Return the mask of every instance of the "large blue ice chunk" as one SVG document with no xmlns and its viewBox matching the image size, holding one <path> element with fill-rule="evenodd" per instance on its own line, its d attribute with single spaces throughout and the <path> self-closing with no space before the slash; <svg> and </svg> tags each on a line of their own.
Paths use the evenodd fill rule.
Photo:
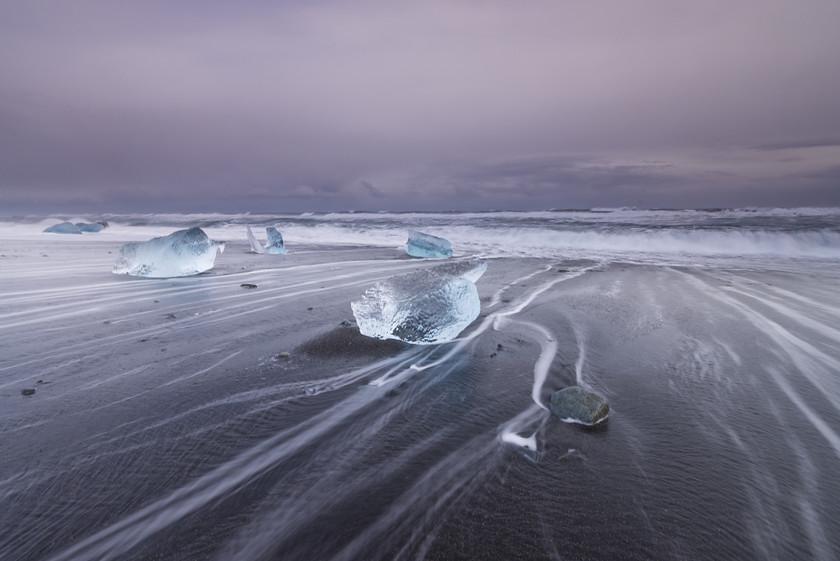
<svg viewBox="0 0 840 561">
<path fill-rule="evenodd" d="M 213 267 L 217 252 L 224 251 L 224 243 L 211 241 L 202 229 L 196 227 L 177 231 L 167 236 L 155 238 L 145 242 L 129 242 L 120 247 L 113 269 L 113 273 L 144 277 L 159 278 L 188 276 L 200 273 Z"/>
<path fill-rule="evenodd" d="M 265 247 L 266 252 L 270 254 L 285 254 L 286 250 L 284 244 L 283 239 L 279 231 L 274 227 L 266 227 L 267 241 Z"/>
<path fill-rule="evenodd" d="M 415 344 L 432 344 L 452 340 L 479 316 L 480 310 L 480 300 L 475 283 L 487 268 L 486 262 L 464 261 L 445 265 L 393 277 L 380 282 L 368 289 L 360 300 L 350 303 L 353 313 L 362 334 L 379 339 L 395 339 Z"/>
<path fill-rule="evenodd" d="M 409 238 L 405 249 L 410 256 L 421 258 L 448 258 L 452 256 L 451 242 L 443 238 L 415 231 L 409 231 Z"/>
<path fill-rule="evenodd" d="M 82 234 L 82 230 L 76 225 L 72 223 L 68 222 L 62 222 L 49 227 L 44 230 L 45 233 L 75 234 Z"/>
<path fill-rule="evenodd" d="M 282 236 L 278 230 L 274 227 L 266 227 L 267 241 L 263 248 L 254 235 L 250 227 L 246 225 L 247 235 L 251 248 L 254 253 L 285 254 L 286 252 Z"/>
</svg>

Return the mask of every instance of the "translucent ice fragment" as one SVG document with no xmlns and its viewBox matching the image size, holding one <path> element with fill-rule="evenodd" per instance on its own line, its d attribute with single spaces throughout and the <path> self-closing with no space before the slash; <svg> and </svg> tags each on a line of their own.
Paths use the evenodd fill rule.
<svg viewBox="0 0 840 561">
<path fill-rule="evenodd" d="M 224 243 L 216 242 L 209 239 L 205 232 L 197 227 L 184 230 L 179 230 L 167 236 L 155 238 L 145 242 L 129 242 L 120 247 L 113 269 L 113 273 L 144 277 L 158 278 L 188 276 L 200 273 L 213 267 L 217 251 L 224 251 Z"/>
<path fill-rule="evenodd" d="M 265 253 L 264 249 L 254 235 L 250 227 L 251 226 L 246 226 L 248 239 L 251 249 L 255 253 Z"/>
<path fill-rule="evenodd" d="M 425 258 L 448 258 L 452 256 L 451 243 L 447 240 L 443 238 L 415 231 L 409 231 L 409 238 L 406 246 L 406 250 L 408 254 L 414 257 Z"/>
<path fill-rule="evenodd" d="M 45 229 L 44 232 L 49 233 L 74 234 L 82 234 L 82 230 L 74 224 L 69 222 L 61 222 L 63 223 L 56 224 Z"/>
<path fill-rule="evenodd" d="M 486 263 L 471 261 L 453 263 L 393 277 L 380 282 L 368 289 L 360 300 L 351 303 L 352 310 L 362 334 L 379 339 L 396 339 L 415 344 L 435 344 L 453 339 L 479 316 L 480 310 L 480 301 L 475 283 L 487 268 Z"/>
<path fill-rule="evenodd" d="M 267 241 L 264 248 L 260 246 L 259 242 L 254 235 L 250 227 L 247 225 L 247 235 L 252 251 L 256 253 L 285 254 L 286 250 L 284 244 L 283 239 L 279 231 L 274 227 L 266 227 Z"/>
<path fill-rule="evenodd" d="M 267 241 L 265 247 L 266 252 L 272 254 L 285 254 L 286 250 L 284 244 L 283 239 L 279 231 L 274 227 L 266 227 Z"/>
</svg>

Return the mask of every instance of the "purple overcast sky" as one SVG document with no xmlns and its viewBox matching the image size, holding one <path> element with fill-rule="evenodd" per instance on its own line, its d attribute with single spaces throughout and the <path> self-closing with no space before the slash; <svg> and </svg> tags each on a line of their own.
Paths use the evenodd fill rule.
<svg viewBox="0 0 840 561">
<path fill-rule="evenodd" d="M 370 1 L 217 1 L 5 0 L 0 3 L 0 214 L 58 212 L 142 212 L 526 209 L 603 207 L 840 206 L 840 0 L 676 0 Z"/>
</svg>

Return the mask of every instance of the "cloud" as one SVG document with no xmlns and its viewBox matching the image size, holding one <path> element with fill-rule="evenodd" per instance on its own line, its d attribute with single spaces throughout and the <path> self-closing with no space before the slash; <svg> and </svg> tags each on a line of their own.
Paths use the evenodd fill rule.
<svg viewBox="0 0 840 561">
<path fill-rule="evenodd" d="M 810 148 L 835 147 L 840 147 L 840 137 L 835 138 L 829 138 L 811 139 L 781 142 L 776 142 L 758 145 L 754 147 L 755 150 L 766 151 L 792 150 Z"/>
<path fill-rule="evenodd" d="M 220 210 L 238 208 L 242 201 L 332 207 L 385 204 L 385 184 L 389 203 L 540 208 L 546 205 L 643 204 L 661 191 L 677 205 L 699 200 L 718 172 L 751 182 L 735 161 L 710 163 L 706 151 L 720 146 L 753 147 L 733 150 L 754 167 L 767 163 L 762 153 L 795 148 L 801 163 L 773 169 L 791 178 L 824 167 L 809 155 L 838 147 L 840 74 L 832 72 L 840 46 L 834 23 L 840 16 L 840 3 L 820 0 L 803 5 L 767 4 L 758 0 L 715 0 L 676 7 L 669 1 L 574 3 L 537 0 L 524 6 L 500 1 L 404 4 L 380 1 L 249 3 L 80 0 L 71 4 L 11 0 L 0 5 L 0 189 L 9 202 L 77 200 L 126 208 L 137 204 L 132 193 L 143 192 L 163 206 L 217 205 Z"/>
<path fill-rule="evenodd" d="M 384 198 L 386 195 L 379 189 L 374 186 L 374 185 L 367 181 L 362 180 L 359 183 L 367 192 L 371 197 L 378 198 Z"/>
</svg>

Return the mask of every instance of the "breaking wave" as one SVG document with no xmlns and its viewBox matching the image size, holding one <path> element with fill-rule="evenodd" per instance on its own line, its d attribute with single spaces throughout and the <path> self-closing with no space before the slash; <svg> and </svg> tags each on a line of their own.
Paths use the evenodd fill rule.
<svg viewBox="0 0 840 561">
<path fill-rule="evenodd" d="M 130 240 L 169 234 L 173 229 L 201 226 L 215 239 L 230 241 L 245 240 L 245 227 L 277 226 L 290 247 L 305 245 L 357 245 L 401 248 L 405 244 L 408 230 L 418 230 L 450 239 L 457 255 L 559 257 L 581 252 L 602 254 L 606 257 L 663 256 L 756 256 L 831 259 L 840 257 L 840 208 L 663 210 L 621 209 L 558 210 L 534 212 L 404 213 L 363 212 L 280 214 L 150 214 L 86 216 L 86 220 L 107 220 L 112 226 L 99 237 Z M 44 227 L 66 218 L 17 217 L 0 219 L 3 237 L 40 235 Z"/>
</svg>

